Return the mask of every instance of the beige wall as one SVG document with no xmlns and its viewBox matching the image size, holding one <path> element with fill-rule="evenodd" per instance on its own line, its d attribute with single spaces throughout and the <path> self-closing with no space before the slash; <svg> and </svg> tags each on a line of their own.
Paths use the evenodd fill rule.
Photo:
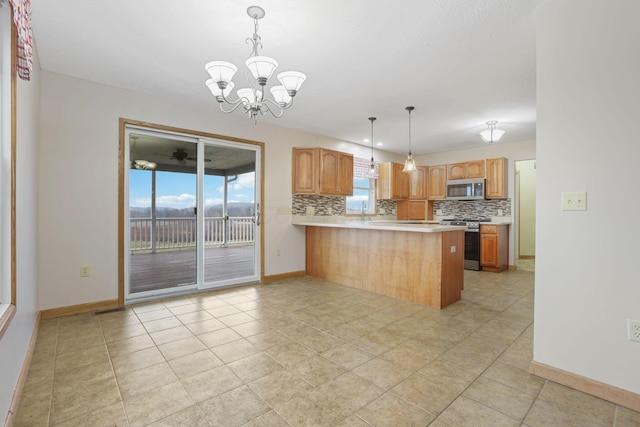
<svg viewBox="0 0 640 427">
<path fill-rule="evenodd" d="M 225 115 L 219 112 L 213 99 L 204 107 L 162 99 L 47 72 L 42 72 L 42 108 L 40 164 L 40 235 L 38 272 L 45 279 L 39 289 L 41 310 L 117 298 L 117 234 L 118 124 L 121 117 L 135 120 L 265 142 L 264 196 L 265 200 L 263 222 L 265 230 L 265 276 L 305 270 L 304 230 L 291 224 L 291 215 L 277 215 L 278 206 L 291 206 L 291 147 L 296 146 L 322 146 L 352 153 L 359 157 L 370 158 L 370 148 L 342 141 L 274 126 L 262 120 L 256 126 L 240 113 Z M 91 265 L 91 277 L 79 278 L 80 265 Z M 388 153 L 376 151 L 376 159 L 384 160 Z"/>
<path fill-rule="evenodd" d="M 534 355 L 535 361 L 640 394 L 640 343 L 627 340 L 627 319 L 640 319 L 640 290 L 637 267 L 640 254 L 637 228 L 619 217 L 636 217 L 640 207 L 637 191 L 638 162 L 640 151 L 638 142 L 640 57 L 638 53 L 640 2 L 633 0 L 602 1 L 598 0 L 561 0 L 541 3 L 537 13 L 537 212 Z M 587 211 L 561 211 L 561 192 L 587 191 Z"/>
</svg>

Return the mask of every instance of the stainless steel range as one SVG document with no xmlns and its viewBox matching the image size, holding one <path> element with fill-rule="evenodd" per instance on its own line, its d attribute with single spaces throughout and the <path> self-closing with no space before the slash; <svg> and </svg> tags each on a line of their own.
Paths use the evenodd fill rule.
<svg viewBox="0 0 640 427">
<path fill-rule="evenodd" d="M 465 235 L 464 267 L 465 269 L 478 271 L 480 270 L 480 235 L 479 231 L 480 223 L 485 222 L 490 222 L 491 220 L 487 218 L 456 218 L 452 219 L 445 219 L 441 220 L 441 225 L 447 225 L 466 226 Z"/>
</svg>

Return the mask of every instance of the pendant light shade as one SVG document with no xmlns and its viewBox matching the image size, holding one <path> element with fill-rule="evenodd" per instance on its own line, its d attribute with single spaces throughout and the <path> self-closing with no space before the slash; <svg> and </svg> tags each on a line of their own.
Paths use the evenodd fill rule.
<svg viewBox="0 0 640 427">
<path fill-rule="evenodd" d="M 402 171 L 407 172 L 416 171 L 416 165 L 414 159 L 412 158 L 411 145 L 411 113 L 415 108 L 412 106 L 408 106 L 405 108 L 409 114 L 409 150 L 407 159 L 405 161 L 404 167 Z"/>
<path fill-rule="evenodd" d="M 373 152 L 374 138 L 373 132 L 374 122 L 376 119 L 376 117 L 369 117 L 368 119 L 371 123 L 371 158 L 370 162 L 369 175 L 368 173 L 369 178 L 377 179 L 379 175 L 376 168 L 376 164 L 374 160 Z"/>
<path fill-rule="evenodd" d="M 498 122 L 496 121 L 489 121 L 485 124 L 487 124 L 488 128 L 479 133 L 484 142 L 491 143 L 499 141 L 506 131 L 499 129 L 494 128 Z"/>
</svg>

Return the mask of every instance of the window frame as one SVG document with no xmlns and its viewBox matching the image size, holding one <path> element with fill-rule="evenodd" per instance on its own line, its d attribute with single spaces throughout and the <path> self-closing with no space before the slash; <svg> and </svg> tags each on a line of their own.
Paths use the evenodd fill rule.
<svg viewBox="0 0 640 427">
<path fill-rule="evenodd" d="M 3 233 L 10 232 L 10 249 L 9 253 L 10 261 L 10 299 L 4 303 L 0 303 L 0 339 L 2 338 L 15 314 L 17 301 L 16 282 L 16 188 L 16 116 L 17 56 L 17 44 L 18 40 L 17 29 L 13 21 L 12 16 L 13 11 L 10 5 L 8 7 L 11 24 L 10 27 L 10 49 L 8 53 L 10 56 L 10 124 L 2 123 L 3 127 L 9 124 L 10 128 L 10 224 L 10 230 L 1 230 Z M 0 287 L 4 287 L 5 283 L 0 283 Z M 3 63 L 7 58 L 2 58 Z M 1 55 L 7 55 L 3 51 Z M 0 96 L 5 97 L 0 92 Z"/>
<path fill-rule="evenodd" d="M 359 177 L 354 174 L 353 181 L 353 186 L 354 194 L 357 189 L 364 190 L 368 190 L 369 194 L 369 202 L 367 211 L 365 211 L 365 216 L 376 216 L 376 201 L 377 203 L 376 194 L 376 181 L 374 178 L 366 177 Z M 362 215 L 362 211 L 349 211 L 348 206 L 348 199 L 356 196 L 345 196 L 345 216 L 358 216 Z M 362 187 L 356 185 L 356 179 L 368 179 L 369 183 L 369 187 Z"/>
</svg>

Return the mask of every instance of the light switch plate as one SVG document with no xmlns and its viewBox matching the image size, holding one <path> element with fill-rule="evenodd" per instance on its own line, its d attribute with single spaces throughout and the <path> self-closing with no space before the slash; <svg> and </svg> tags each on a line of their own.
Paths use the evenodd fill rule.
<svg viewBox="0 0 640 427">
<path fill-rule="evenodd" d="M 562 210 L 569 211 L 574 211 L 578 210 L 582 211 L 586 210 L 586 192 L 562 192 Z"/>
<path fill-rule="evenodd" d="M 288 206 L 279 206 L 277 209 L 277 215 L 288 215 L 292 214 L 292 208 Z"/>
</svg>

